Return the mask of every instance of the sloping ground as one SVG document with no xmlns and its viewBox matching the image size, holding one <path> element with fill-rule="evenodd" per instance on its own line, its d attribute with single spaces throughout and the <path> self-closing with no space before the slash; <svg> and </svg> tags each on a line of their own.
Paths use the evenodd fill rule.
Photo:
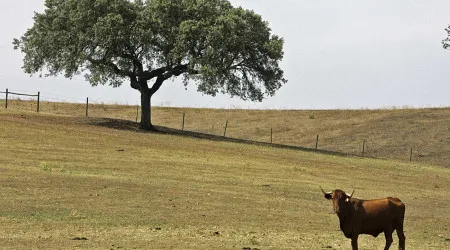
<svg viewBox="0 0 450 250">
<path fill-rule="evenodd" d="M 314 149 L 316 145 L 316 139 L 319 134 L 318 149 L 352 155 L 361 156 L 364 140 L 365 142 L 365 156 L 380 158 L 390 158 L 408 162 L 413 148 L 412 162 L 432 163 L 439 166 L 450 167 L 450 108 L 424 109 L 361 110 L 331 110 L 327 111 L 305 110 L 234 110 L 212 109 L 166 108 L 156 107 L 152 111 L 154 124 L 164 127 L 176 129 L 182 129 L 182 113 L 186 114 L 185 119 L 184 129 L 188 131 L 223 136 L 227 120 L 226 137 L 262 142 L 271 142 L 271 129 L 273 143 Z M 136 121 L 137 111 L 136 106 L 126 106 L 95 104 L 89 104 L 89 117 L 101 117 Z M 41 113 L 67 115 L 77 117 L 85 116 L 86 105 L 80 104 L 41 102 Z M 10 110 L 30 112 L 36 110 L 36 103 L 23 101 L 10 101 Z"/>
<path fill-rule="evenodd" d="M 430 163 L 450 168 L 450 108 L 442 109 L 381 110 L 288 111 L 256 110 L 233 110 L 171 109 L 166 108 L 154 110 L 155 123 L 180 128 L 180 112 L 185 112 L 185 129 L 188 130 L 219 135 L 223 135 L 225 122 L 229 121 L 226 133 L 228 137 L 259 141 L 270 142 L 270 132 L 272 127 L 272 141 L 276 143 L 311 148 L 315 148 L 317 135 L 319 135 L 318 148 L 347 154 L 361 156 L 364 140 L 365 142 L 365 156 L 380 158 L 391 158 L 406 161 L 410 160 L 410 150 L 413 149 L 412 161 Z"/>
<path fill-rule="evenodd" d="M 355 196 L 364 199 L 389 196 L 399 197 L 407 205 L 405 224 L 407 249 L 446 249 L 450 247 L 450 169 L 425 164 L 308 153 L 302 151 L 200 139 L 162 133 L 140 133 L 133 122 L 107 119 L 60 116 L 0 110 L 0 201 L 0 233 L 2 249 L 169 249 L 240 249 L 247 248 L 270 249 L 348 249 L 351 245 L 339 230 L 338 218 L 332 213 L 332 204 L 323 198 L 318 185 L 327 189 L 340 188 L 350 191 L 356 189 Z M 382 249 L 384 242 L 382 235 L 376 239 L 366 236 L 360 237 L 360 248 L 365 249 Z M 398 241 L 394 236 L 394 248 Z"/>
</svg>

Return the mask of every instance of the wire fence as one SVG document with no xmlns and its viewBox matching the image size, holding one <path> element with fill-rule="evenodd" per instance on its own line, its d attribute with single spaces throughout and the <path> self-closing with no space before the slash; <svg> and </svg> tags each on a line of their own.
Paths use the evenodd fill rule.
<svg viewBox="0 0 450 250">
<path fill-rule="evenodd" d="M 39 112 L 40 94 L 40 92 L 39 92 L 36 94 L 28 94 L 15 92 L 11 92 L 6 89 L 6 92 L 4 92 L 0 91 L 0 93 L 4 93 L 5 95 L 5 109 L 9 108 L 8 107 L 8 99 L 9 95 L 23 96 L 28 97 L 37 97 L 37 107 L 36 111 Z"/>
<path fill-rule="evenodd" d="M 6 109 L 10 109 L 41 112 L 63 115 L 94 117 L 105 117 L 123 119 L 132 119 L 137 122 L 139 118 L 139 106 L 121 105 L 111 105 L 88 98 L 90 97 L 82 98 L 71 97 L 65 96 L 61 96 L 54 94 L 37 92 L 35 93 L 19 90 L 12 91 L 8 89 L 4 91 L 0 91 L 0 95 L 4 93 L 4 99 L 0 97 L 0 105 Z"/>
<path fill-rule="evenodd" d="M 377 133 L 354 133 L 342 136 L 342 131 L 335 131 L 330 127 L 316 128 L 312 127 L 304 128 L 297 124 L 298 120 L 288 118 L 299 114 L 295 113 L 287 114 L 285 120 L 278 121 L 278 116 L 269 121 L 261 121 L 264 114 L 248 111 L 248 118 L 243 118 L 235 110 L 229 111 L 225 110 L 205 111 L 205 109 L 194 109 L 154 107 L 152 120 L 154 124 L 162 124 L 166 127 L 183 131 L 188 131 L 227 138 L 233 138 L 253 142 L 302 148 L 311 151 L 321 151 L 334 152 L 352 156 L 378 158 L 395 158 L 407 161 L 431 162 L 450 167 L 450 158 L 448 152 L 448 146 L 439 149 L 433 145 L 439 143 L 430 141 L 426 144 L 419 144 L 412 134 L 410 139 L 400 135 L 396 138 L 382 138 L 383 131 L 374 129 Z M 32 111 L 63 115 L 120 119 L 130 121 L 140 122 L 140 106 L 134 105 L 109 105 L 85 98 L 64 97 L 52 94 L 32 93 L 24 91 L 11 91 L 7 89 L 0 92 L 5 98 L 0 97 L 0 105 L 7 109 Z M 436 138 L 442 143 L 450 143 L 450 124 L 447 131 L 443 128 L 444 133 L 441 138 Z M 315 120 L 314 115 L 308 115 L 302 122 Z M 255 115 L 260 117 L 251 118 Z"/>
</svg>

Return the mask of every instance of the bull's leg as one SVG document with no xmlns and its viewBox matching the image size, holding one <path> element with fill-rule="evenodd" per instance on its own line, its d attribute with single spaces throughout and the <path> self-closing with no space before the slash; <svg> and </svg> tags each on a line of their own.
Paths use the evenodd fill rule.
<svg viewBox="0 0 450 250">
<path fill-rule="evenodd" d="M 404 234 L 403 228 L 403 224 L 400 224 L 402 225 L 396 228 L 398 229 L 396 229 L 399 240 L 399 245 L 398 249 L 401 250 L 405 250 L 405 240 L 406 238 Z"/>
<path fill-rule="evenodd" d="M 393 231 L 393 229 L 391 228 L 389 228 L 384 231 L 386 242 L 384 250 L 388 250 L 390 247 L 393 241 L 392 235 Z"/>
<path fill-rule="evenodd" d="M 406 238 L 404 234 L 403 227 L 403 223 L 404 219 L 403 217 L 399 219 L 396 226 L 396 230 L 399 241 L 399 244 L 398 249 L 401 250 L 405 250 L 405 240 Z"/>
<path fill-rule="evenodd" d="M 358 250 L 358 242 L 357 244 L 358 238 L 358 234 L 353 234 L 351 240 L 352 250 Z"/>
</svg>

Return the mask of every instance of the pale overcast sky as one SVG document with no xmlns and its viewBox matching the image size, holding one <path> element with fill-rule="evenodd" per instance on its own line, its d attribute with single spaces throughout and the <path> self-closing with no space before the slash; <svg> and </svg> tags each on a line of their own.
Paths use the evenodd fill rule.
<svg viewBox="0 0 450 250">
<path fill-rule="evenodd" d="M 215 97 L 204 96 L 196 92 L 196 85 L 190 84 L 186 92 L 180 80 L 168 81 L 153 98 L 152 104 L 159 106 L 186 107 L 288 109 L 345 109 L 411 107 L 450 107 L 450 52 L 443 49 L 440 41 L 446 37 L 445 29 L 450 23 L 450 0 L 444 0 L 272 0 L 231 0 L 232 4 L 253 10 L 269 22 L 274 33 L 285 39 L 285 54 L 282 67 L 289 82 L 280 89 L 275 96 L 267 99 L 260 103 L 244 102 L 224 96 Z M 81 77 L 69 80 L 62 77 L 48 78 L 30 77 L 24 74 L 21 68 L 23 55 L 18 51 L 13 51 L 12 40 L 22 35 L 33 23 L 32 19 L 34 11 L 42 12 L 45 0 L 0 0 L 0 92 L 8 88 L 12 91 L 31 93 L 40 91 L 44 100 L 58 101 L 83 102 L 87 96 L 93 101 L 108 103 L 128 104 L 132 105 L 139 104 L 139 93 L 126 84 L 116 89 L 109 87 L 92 87 Z"/>
</svg>

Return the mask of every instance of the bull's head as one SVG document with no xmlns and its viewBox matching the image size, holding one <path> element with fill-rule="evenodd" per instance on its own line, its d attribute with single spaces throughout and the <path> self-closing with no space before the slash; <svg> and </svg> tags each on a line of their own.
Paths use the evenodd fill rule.
<svg viewBox="0 0 450 250">
<path fill-rule="evenodd" d="M 350 201 L 353 195 L 355 190 L 354 189 L 351 195 L 350 195 L 341 190 L 337 189 L 333 191 L 329 192 L 326 192 L 320 187 L 323 193 L 325 198 L 333 201 L 333 207 L 336 214 L 340 214 L 342 212 L 346 212 L 344 211 L 343 211 L 346 207 L 350 205 Z"/>
</svg>

